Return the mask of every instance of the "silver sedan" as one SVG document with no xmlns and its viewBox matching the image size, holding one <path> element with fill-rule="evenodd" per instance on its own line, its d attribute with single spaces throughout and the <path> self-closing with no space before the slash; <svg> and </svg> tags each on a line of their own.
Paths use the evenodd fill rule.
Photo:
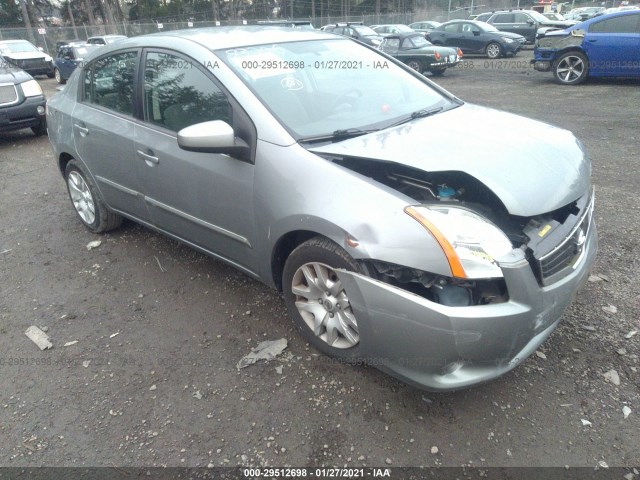
<svg viewBox="0 0 640 480">
<path fill-rule="evenodd" d="M 126 39 L 95 51 L 73 74 L 64 90 L 49 100 L 47 120 L 55 157 L 80 221 L 96 234 L 112 230 L 126 217 L 194 247 L 283 292 L 291 317 L 307 340 L 319 350 L 344 362 L 364 361 L 419 387 L 435 390 L 459 389 L 492 379 L 517 366 L 551 334 L 593 264 L 597 245 L 588 155 L 570 132 L 511 114 L 467 104 L 392 58 L 350 39 L 320 32 L 264 27 L 180 31 Z"/>
</svg>

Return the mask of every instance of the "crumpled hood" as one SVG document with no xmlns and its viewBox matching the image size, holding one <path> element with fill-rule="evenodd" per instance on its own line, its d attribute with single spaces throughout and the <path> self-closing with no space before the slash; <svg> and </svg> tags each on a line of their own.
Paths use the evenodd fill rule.
<svg viewBox="0 0 640 480">
<path fill-rule="evenodd" d="M 460 171 L 472 176 L 492 190 L 500 199 L 511 214 L 521 216 L 532 216 L 552 211 L 575 201 L 590 188 L 590 162 L 580 143 L 571 132 L 540 122 L 505 112 L 468 104 L 460 107 L 422 119 L 418 119 L 397 127 L 310 149 L 314 152 L 394 162 L 429 172 Z"/>
</svg>

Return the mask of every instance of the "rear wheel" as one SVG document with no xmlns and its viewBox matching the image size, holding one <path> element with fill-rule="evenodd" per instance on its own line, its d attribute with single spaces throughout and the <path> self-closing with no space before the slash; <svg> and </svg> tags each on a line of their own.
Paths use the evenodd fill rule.
<svg viewBox="0 0 640 480">
<path fill-rule="evenodd" d="M 586 56 L 579 52 L 567 52 L 559 57 L 552 67 L 554 78 L 558 83 L 566 85 L 576 85 L 583 82 L 588 77 L 588 60 Z"/>
<path fill-rule="evenodd" d="M 65 171 L 65 177 L 70 198 L 75 210 L 83 224 L 90 230 L 95 233 L 102 233 L 116 228 L 120 226 L 123 220 L 121 216 L 110 211 L 100 197 L 98 190 L 92 179 L 76 161 L 72 160 L 67 165 Z"/>
<path fill-rule="evenodd" d="M 337 274 L 335 269 L 343 269 L 351 271 L 363 272 L 358 265 L 345 250 L 326 238 L 316 237 L 298 246 L 287 259 L 283 273 L 283 292 L 287 307 L 298 328 L 304 336 L 313 346 L 327 355 L 347 360 L 357 359 L 360 349 L 360 331 L 348 295 Z"/>
<path fill-rule="evenodd" d="M 408 66 L 419 73 L 422 73 L 423 69 L 422 63 L 419 60 L 415 59 L 409 59 L 404 63 Z"/>
<path fill-rule="evenodd" d="M 502 50 L 501 45 L 495 42 L 492 42 L 487 45 L 486 50 L 486 54 L 488 58 L 494 59 L 499 58 L 502 54 Z"/>
</svg>

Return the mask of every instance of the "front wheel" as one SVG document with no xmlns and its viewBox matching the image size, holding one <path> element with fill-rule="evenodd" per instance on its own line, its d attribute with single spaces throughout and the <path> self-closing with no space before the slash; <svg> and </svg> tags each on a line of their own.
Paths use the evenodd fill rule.
<svg viewBox="0 0 640 480">
<path fill-rule="evenodd" d="M 48 72 L 47 75 L 48 78 L 53 78 L 55 74 L 52 70 L 51 72 Z"/>
<path fill-rule="evenodd" d="M 37 126 L 31 127 L 31 129 L 35 136 L 42 136 L 47 134 L 47 130 L 46 121 L 42 120 Z"/>
<path fill-rule="evenodd" d="M 583 82 L 586 78 L 588 74 L 588 60 L 586 56 L 579 52 L 567 52 L 559 57 L 553 65 L 552 69 L 556 82 L 565 85 L 576 85 Z"/>
<path fill-rule="evenodd" d="M 66 83 L 65 82 L 65 81 L 62 77 L 60 72 L 59 69 L 56 68 L 54 71 L 54 75 L 57 82 L 57 83 L 62 84 Z"/>
<path fill-rule="evenodd" d="M 67 165 L 65 171 L 65 177 L 70 198 L 75 210 L 83 224 L 90 230 L 95 233 L 102 233 L 116 228 L 120 226 L 123 220 L 121 216 L 110 211 L 101 198 L 97 188 L 92 179 L 76 161 L 72 160 Z"/>
<path fill-rule="evenodd" d="M 358 272 L 363 271 L 346 251 L 328 239 L 321 237 L 315 237 L 299 245 L 290 255 L 286 261 L 283 273 L 283 288 L 284 298 L 290 315 L 305 338 L 316 348 L 327 355 L 347 360 L 357 359 L 360 349 L 360 331 L 348 295 L 336 273 L 337 268 Z"/>
<path fill-rule="evenodd" d="M 499 58 L 502 54 L 502 49 L 500 45 L 496 42 L 492 42 L 487 45 L 486 50 L 486 54 L 488 58 L 494 59 Z"/>
</svg>

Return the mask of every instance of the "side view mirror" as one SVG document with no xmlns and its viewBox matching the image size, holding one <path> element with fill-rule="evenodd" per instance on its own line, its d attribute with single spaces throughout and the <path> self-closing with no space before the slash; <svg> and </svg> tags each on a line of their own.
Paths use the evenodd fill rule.
<svg viewBox="0 0 640 480">
<path fill-rule="evenodd" d="M 480 31 L 478 30 L 474 30 L 472 31 L 474 36 L 478 36 L 480 35 Z"/>
<path fill-rule="evenodd" d="M 249 160 L 250 156 L 250 146 L 240 138 L 236 138 L 232 127 L 224 121 L 216 120 L 196 124 L 186 127 L 179 131 L 177 135 L 177 141 L 180 148 L 189 151 L 209 153 L 217 153 L 228 154 L 243 160 Z"/>
<path fill-rule="evenodd" d="M 44 51 L 43 47 L 37 47 L 37 48 L 40 52 L 44 52 Z"/>
<path fill-rule="evenodd" d="M 534 21 L 530 19 L 528 21 L 527 19 L 527 24 L 531 26 L 534 25 Z"/>
</svg>

